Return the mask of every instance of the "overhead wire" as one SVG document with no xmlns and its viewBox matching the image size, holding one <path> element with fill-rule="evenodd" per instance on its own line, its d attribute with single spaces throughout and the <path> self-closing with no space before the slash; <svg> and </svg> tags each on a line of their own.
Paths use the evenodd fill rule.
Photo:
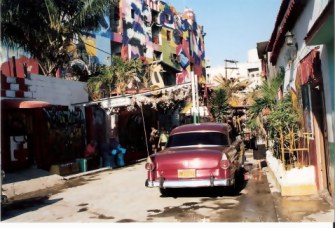
<svg viewBox="0 0 335 228">
<path fill-rule="evenodd" d="M 80 41 L 86 45 L 91 47 L 106 54 L 111 55 L 113 54 L 106 51 L 96 47 L 88 43 L 87 43 L 81 39 L 79 39 L 74 37 L 72 38 L 78 41 Z"/>
</svg>

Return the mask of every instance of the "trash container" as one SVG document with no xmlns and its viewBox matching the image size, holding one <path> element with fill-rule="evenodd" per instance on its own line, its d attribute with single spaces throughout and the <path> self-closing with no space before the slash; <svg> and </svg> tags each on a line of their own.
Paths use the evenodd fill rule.
<svg viewBox="0 0 335 228">
<path fill-rule="evenodd" d="M 76 160 L 79 165 L 80 172 L 86 172 L 87 170 L 87 159 L 83 158 L 79 159 Z"/>
</svg>

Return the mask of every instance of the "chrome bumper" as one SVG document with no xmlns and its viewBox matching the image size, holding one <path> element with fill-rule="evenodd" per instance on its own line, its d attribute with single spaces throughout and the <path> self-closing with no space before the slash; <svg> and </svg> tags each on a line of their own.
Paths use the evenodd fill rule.
<svg viewBox="0 0 335 228">
<path fill-rule="evenodd" d="M 154 181 L 146 180 L 145 185 L 145 186 L 150 188 L 154 187 L 167 188 L 178 188 L 199 187 L 204 187 L 225 186 L 230 186 L 234 184 L 234 179 L 232 178 L 230 179 L 222 179 L 216 180 L 211 179 L 193 180 L 162 180 Z"/>
</svg>

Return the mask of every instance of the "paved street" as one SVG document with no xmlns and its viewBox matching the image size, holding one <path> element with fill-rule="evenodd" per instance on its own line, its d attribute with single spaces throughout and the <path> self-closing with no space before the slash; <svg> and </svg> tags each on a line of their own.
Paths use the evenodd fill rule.
<svg viewBox="0 0 335 228">
<path fill-rule="evenodd" d="M 317 197 L 301 198 L 283 198 L 278 195 L 268 181 L 266 173 L 266 168 L 261 172 L 251 166 L 245 166 L 250 169 L 250 178 L 240 195 L 232 195 L 224 191 L 214 192 L 206 190 L 178 191 L 171 197 L 162 197 L 157 188 L 149 189 L 144 186 L 146 175 L 144 161 L 134 165 L 114 170 L 105 171 L 68 180 L 65 188 L 48 197 L 38 197 L 12 205 L 1 215 L 4 223 L 19 222 L 116 222 L 122 223 L 135 222 L 267 222 L 290 221 L 319 221 L 321 215 L 321 221 L 329 221 L 333 212 L 328 204 Z"/>
<path fill-rule="evenodd" d="M 92 175 L 79 178 L 71 181 L 74 187 L 66 189 L 48 198 L 44 198 L 26 203 L 26 205 L 11 211 L 4 215 L 5 221 L 10 222 L 110 222 L 191 222 L 207 221 L 209 222 L 258 221 L 277 221 L 270 193 L 269 188 L 265 179 L 261 181 L 251 180 L 242 192 L 240 196 L 227 196 L 217 197 L 212 193 L 202 190 L 187 195 L 185 191 L 177 193 L 175 197 L 161 197 L 158 189 L 149 189 L 144 186 L 144 182 L 146 173 L 144 169 L 144 162 L 132 166 L 118 170 L 107 171 Z"/>
</svg>

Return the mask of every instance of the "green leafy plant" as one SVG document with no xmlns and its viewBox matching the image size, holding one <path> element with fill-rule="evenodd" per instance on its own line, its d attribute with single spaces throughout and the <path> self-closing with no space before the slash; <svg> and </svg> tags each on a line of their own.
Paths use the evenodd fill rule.
<svg viewBox="0 0 335 228">
<path fill-rule="evenodd" d="M 87 91 L 92 99 L 94 100 L 110 96 L 111 92 L 115 90 L 119 94 L 124 94 L 126 91 L 126 87 L 131 83 L 133 83 L 132 87 L 138 88 L 138 84 L 140 79 L 137 76 L 141 74 L 142 64 L 140 60 L 136 59 L 132 59 L 128 61 L 124 61 L 121 57 L 117 56 L 112 56 L 111 66 L 100 66 L 97 76 L 90 77 L 87 82 Z"/>
<path fill-rule="evenodd" d="M 211 107 L 210 109 L 211 113 L 217 122 L 221 122 L 225 121 L 227 116 L 230 112 L 229 111 L 228 98 L 226 92 L 223 88 L 219 88 L 214 90 L 210 98 Z"/>
<path fill-rule="evenodd" d="M 259 89 L 255 94 L 254 101 L 250 107 L 248 111 L 248 116 L 247 127 L 254 131 L 258 132 L 258 134 L 262 134 L 266 131 L 266 127 L 264 124 L 262 112 L 263 114 L 265 110 L 270 113 L 276 108 L 278 101 L 278 92 L 284 80 L 284 75 L 281 71 L 279 74 L 272 78 L 263 82 Z"/>
<path fill-rule="evenodd" d="M 274 149 L 275 155 L 278 159 L 280 152 L 280 147 L 283 146 L 280 142 L 280 132 L 281 130 L 284 137 L 284 144 L 287 145 L 289 144 L 289 140 L 287 136 L 288 136 L 290 131 L 296 134 L 299 130 L 299 117 L 297 112 L 293 108 L 290 94 L 283 97 L 283 99 L 279 101 L 275 109 L 273 109 L 271 113 L 267 116 L 266 121 L 267 129 L 269 133 L 269 138 L 274 141 Z"/>
<path fill-rule="evenodd" d="M 239 79 L 235 79 L 231 78 L 229 79 L 220 74 L 214 77 L 214 81 L 218 83 L 219 87 L 224 89 L 226 92 L 228 98 L 232 98 L 234 93 L 236 93 L 245 89 L 250 83 L 248 80 L 239 81 Z"/>
<path fill-rule="evenodd" d="M 116 81 L 116 85 L 117 93 L 121 94 L 125 94 L 126 88 L 128 84 L 133 82 L 138 83 L 139 79 L 140 80 L 137 76 L 141 73 L 142 69 L 142 63 L 140 59 L 132 59 L 128 61 L 124 61 L 121 57 L 116 56 L 112 56 L 112 64 L 111 68 L 115 75 Z M 134 86 L 137 88 L 137 85 Z"/>
<path fill-rule="evenodd" d="M 112 92 L 114 75 L 111 68 L 107 66 L 100 66 L 99 69 L 99 73 L 97 76 L 91 77 L 88 79 L 87 84 L 87 91 L 91 98 L 91 99 L 95 100 L 108 96 Z"/>
</svg>

